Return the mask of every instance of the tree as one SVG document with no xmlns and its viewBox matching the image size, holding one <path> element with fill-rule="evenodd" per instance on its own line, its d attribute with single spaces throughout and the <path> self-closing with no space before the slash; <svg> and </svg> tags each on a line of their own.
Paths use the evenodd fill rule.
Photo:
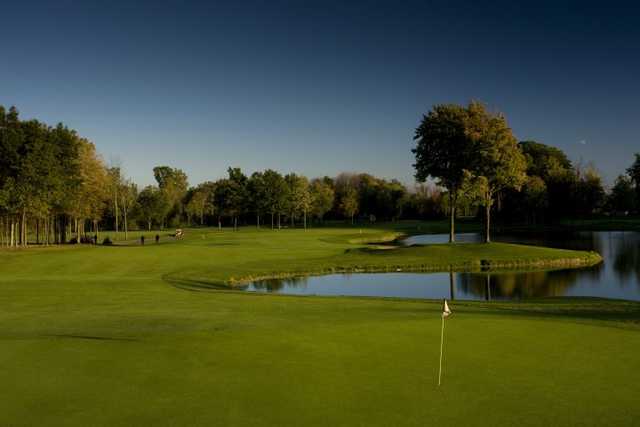
<svg viewBox="0 0 640 427">
<path fill-rule="evenodd" d="M 635 187 L 636 195 L 636 207 L 639 212 L 640 210 L 640 153 L 635 153 L 635 160 L 633 164 L 626 170 L 628 174 Z"/>
<path fill-rule="evenodd" d="M 120 192 L 123 186 L 124 185 L 120 167 L 110 167 L 107 171 L 108 180 L 110 197 L 112 202 L 113 214 L 116 235 L 116 237 L 119 229 L 119 218 L 120 214 L 119 209 Z"/>
<path fill-rule="evenodd" d="M 269 209 L 269 203 L 267 199 L 268 191 L 264 177 L 263 172 L 254 172 L 249 179 L 247 185 L 247 189 L 249 196 L 249 203 L 253 212 L 256 214 L 256 227 L 260 229 L 260 221 L 261 215 Z"/>
<path fill-rule="evenodd" d="M 237 230 L 237 223 L 238 217 L 244 213 L 248 204 L 247 191 L 247 178 L 239 168 L 228 168 L 228 178 L 220 180 L 216 183 L 215 204 L 218 208 L 219 216 L 227 216 L 232 219 L 234 230 Z"/>
<path fill-rule="evenodd" d="M 311 208 L 311 212 L 318 220 L 322 221 L 325 214 L 330 211 L 333 206 L 335 195 L 333 188 L 323 180 L 319 179 L 314 179 L 311 184 L 310 190 L 312 199 Z"/>
<path fill-rule="evenodd" d="M 575 172 L 574 186 L 570 194 L 570 198 L 574 209 L 574 213 L 583 216 L 588 216 L 598 211 L 604 206 L 605 200 L 605 192 L 602 184 L 602 180 L 596 168 L 592 165 L 585 166 L 577 165 Z"/>
<path fill-rule="evenodd" d="M 491 209 L 498 193 L 508 188 L 519 190 L 526 180 L 526 160 L 519 147 L 516 140 L 503 115 L 489 113 L 482 104 L 473 101 L 468 107 L 468 117 L 466 121 L 465 132 L 473 144 L 472 152 L 474 156 L 470 169 L 473 175 L 479 179 L 482 192 L 482 204 L 485 208 L 485 242 L 490 243 Z"/>
<path fill-rule="evenodd" d="M 464 107 L 448 104 L 446 105 L 435 105 L 429 113 L 423 116 L 420 124 L 416 130 L 414 138 L 417 142 L 416 146 L 412 151 L 415 155 L 415 177 L 418 182 L 424 182 L 431 178 L 435 179 L 439 185 L 448 190 L 450 218 L 450 242 L 455 242 L 455 226 L 456 206 L 458 191 L 463 182 L 464 176 L 464 171 L 468 166 L 470 161 L 472 145 L 467 135 L 465 126 L 467 119 L 467 112 Z"/>
<path fill-rule="evenodd" d="M 278 219 L 278 228 L 280 228 L 280 216 L 285 207 L 288 189 L 285 181 L 281 174 L 273 170 L 269 169 L 263 172 L 263 178 L 265 192 L 264 197 L 267 210 L 271 216 L 271 228 L 274 229 L 274 217 L 277 213 Z"/>
<path fill-rule="evenodd" d="M 144 218 L 150 231 L 154 222 L 161 226 L 166 214 L 168 202 L 165 196 L 158 187 L 148 186 L 142 190 L 138 196 L 138 202 Z"/>
<path fill-rule="evenodd" d="M 351 224 L 355 223 L 354 222 L 354 217 L 358 211 L 359 207 L 358 199 L 358 195 L 355 189 L 351 188 L 348 188 L 343 196 L 340 204 L 340 208 L 344 215 L 351 218 Z"/>
<path fill-rule="evenodd" d="M 197 189 L 192 192 L 192 193 L 188 201 L 185 206 L 185 212 L 187 213 L 189 226 L 191 223 L 191 218 L 195 216 L 199 218 L 200 225 L 204 225 L 204 215 L 206 210 L 207 198 L 207 194 Z"/>
<path fill-rule="evenodd" d="M 125 240 L 128 240 L 128 225 L 129 213 L 132 211 L 136 204 L 138 195 L 138 189 L 136 184 L 130 181 L 126 180 L 123 182 L 119 192 L 120 207 L 121 207 L 123 215 L 124 226 Z"/>
<path fill-rule="evenodd" d="M 630 177 L 626 175 L 619 175 L 617 178 L 609 196 L 608 204 L 609 204 L 611 210 L 615 213 L 621 212 L 623 213 L 627 213 L 633 210 L 636 205 L 636 194 Z"/>
<path fill-rule="evenodd" d="M 108 188 L 108 177 L 107 170 L 100 156 L 96 153 L 95 146 L 87 140 L 81 138 L 79 148 L 80 176 L 80 184 L 73 198 L 74 202 L 71 212 L 75 220 L 76 237 L 80 242 L 80 235 L 86 234 L 84 221 L 90 220 L 92 224 L 94 233 L 98 235 L 98 223 L 102 216 L 109 199 Z"/>
<path fill-rule="evenodd" d="M 165 223 L 169 218 L 170 213 L 177 218 L 177 222 L 180 222 L 183 210 L 182 201 L 188 189 L 188 180 L 187 176 L 182 170 L 165 166 L 158 166 L 153 169 L 154 175 L 160 189 L 167 202 L 165 206 L 166 212 L 164 213 L 161 226 L 163 227 Z"/>
<path fill-rule="evenodd" d="M 543 212 L 547 206 L 548 201 L 547 198 L 547 186 L 542 178 L 534 175 L 535 176 L 528 176 L 522 192 L 524 197 L 526 213 L 530 218 L 533 224 L 536 224 L 539 219 L 539 212 Z"/>
<path fill-rule="evenodd" d="M 307 214 L 311 207 L 312 200 L 310 191 L 309 182 L 306 177 L 290 173 L 285 178 L 288 188 L 288 196 L 287 205 L 289 209 L 290 218 L 292 227 L 295 225 L 295 219 L 299 213 L 302 213 L 304 228 L 307 229 Z"/>
</svg>

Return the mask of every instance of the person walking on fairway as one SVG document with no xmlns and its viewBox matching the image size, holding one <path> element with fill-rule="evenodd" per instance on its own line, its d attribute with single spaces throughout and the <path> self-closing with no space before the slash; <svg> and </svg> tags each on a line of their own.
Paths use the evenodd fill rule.
<svg viewBox="0 0 640 427">
<path fill-rule="evenodd" d="M 155 242 L 156 244 L 159 243 L 160 237 L 157 233 L 155 236 Z"/>
<path fill-rule="evenodd" d="M 141 245 L 144 245 L 145 241 L 145 239 L 144 235 L 141 235 L 140 240 Z"/>
</svg>

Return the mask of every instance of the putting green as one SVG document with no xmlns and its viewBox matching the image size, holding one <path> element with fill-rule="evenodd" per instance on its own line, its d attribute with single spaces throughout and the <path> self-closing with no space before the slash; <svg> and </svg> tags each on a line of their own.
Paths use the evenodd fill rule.
<svg viewBox="0 0 640 427">
<path fill-rule="evenodd" d="M 460 253 L 450 246 L 384 252 L 361 251 L 360 232 L 351 229 L 259 231 L 244 229 L 236 233 L 189 230 L 185 241 L 124 247 L 70 247 L 0 252 L 0 425 L 342 425 L 347 426 L 432 425 L 631 425 L 640 415 L 636 401 L 640 391 L 639 303 L 590 299 L 555 299 L 522 303 L 452 303 L 453 316 L 447 320 L 443 385 L 436 388 L 440 329 L 440 302 L 357 298 L 290 297 L 213 291 L 197 287 L 179 288 L 165 281 L 167 276 L 219 284 L 238 278 L 280 272 L 304 272 L 319 267 L 390 266 L 419 260 L 424 264 L 448 257 L 463 264 L 476 260 L 565 259 L 569 252 L 498 244 L 478 248 L 479 253 Z M 365 230 L 363 238 L 380 238 L 385 232 Z"/>
</svg>

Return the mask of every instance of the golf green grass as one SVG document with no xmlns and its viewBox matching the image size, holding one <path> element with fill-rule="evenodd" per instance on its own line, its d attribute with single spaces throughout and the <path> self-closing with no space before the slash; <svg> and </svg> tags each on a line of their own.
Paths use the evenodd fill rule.
<svg viewBox="0 0 640 427">
<path fill-rule="evenodd" d="M 344 229 L 238 231 L 188 230 L 186 239 L 177 243 L 164 236 L 159 244 L 104 247 L 76 246 L 0 251 L 0 405 L 0 425 L 182 425 L 295 426 L 488 425 L 632 425 L 640 416 L 637 398 L 640 394 L 640 303 L 591 299 L 552 299 L 519 303 L 452 302 L 453 316 L 446 320 L 445 355 L 443 385 L 436 387 L 441 320 L 439 302 L 395 299 L 274 296 L 212 289 L 246 278 L 272 274 L 322 272 L 331 269 L 392 268 L 453 265 L 460 269 L 486 262 L 494 266 L 581 258 L 594 261 L 590 254 L 513 245 L 442 245 L 394 249 L 365 248 L 364 241 L 393 239 L 393 231 Z"/>
</svg>

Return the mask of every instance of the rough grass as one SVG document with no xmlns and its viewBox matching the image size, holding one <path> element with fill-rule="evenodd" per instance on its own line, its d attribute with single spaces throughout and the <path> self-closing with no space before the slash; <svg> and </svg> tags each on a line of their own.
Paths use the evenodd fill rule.
<svg viewBox="0 0 640 427">
<path fill-rule="evenodd" d="M 0 418 L 0 425 L 218 425 L 259 426 L 308 425 L 364 426 L 485 425 L 632 425 L 640 416 L 637 398 L 640 393 L 640 303 L 591 299 L 553 299 L 515 303 L 454 302 L 454 315 L 447 320 L 444 384 L 436 388 L 440 325 L 440 302 L 367 298 L 297 297 L 189 290 L 169 285 L 162 277 L 173 275 L 191 280 L 201 276 L 208 283 L 225 283 L 233 278 L 279 271 L 306 271 L 315 266 L 408 265 L 418 260 L 467 262 L 481 258 L 494 261 L 563 259 L 570 253 L 509 245 L 478 245 L 478 253 L 469 245 L 410 248 L 384 251 L 362 250 L 358 230 L 344 229 L 218 232 L 214 230 L 190 230 L 185 241 L 120 247 L 70 247 L 0 252 Z M 389 232 L 367 231 L 372 239 Z"/>
</svg>

